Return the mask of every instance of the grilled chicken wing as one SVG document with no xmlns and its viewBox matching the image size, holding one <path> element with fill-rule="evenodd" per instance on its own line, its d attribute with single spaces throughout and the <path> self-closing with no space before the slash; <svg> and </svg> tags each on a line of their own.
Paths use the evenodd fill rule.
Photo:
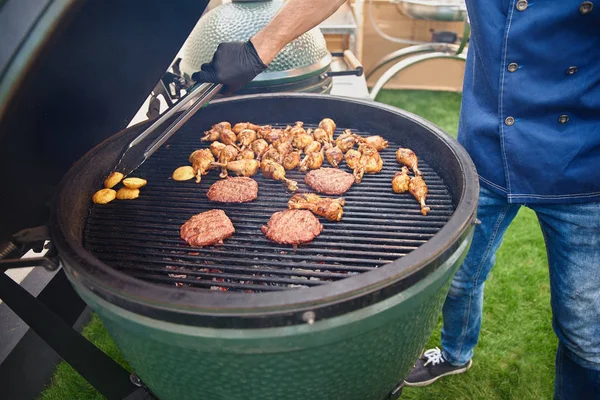
<svg viewBox="0 0 600 400">
<path fill-rule="evenodd" d="M 236 160 L 250 159 L 254 159 L 255 157 L 255 153 L 249 148 L 245 148 L 239 152 L 236 158 Z"/>
<path fill-rule="evenodd" d="M 399 148 L 396 152 L 396 158 L 399 163 L 406 166 L 410 168 L 417 177 L 422 175 L 418 168 L 418 159 L 415 153 L 411 149 L 405 148 Z"/>
<path fill-rule="evenodd" d="M 357 142 L 362 144 L 366 144 L 370 145 L 376 149 L 376 150 L 381 151 L 388 147 L 389 145 L 387 140 L 386 140 L 382 137 L 378 135 L 363 137 L 356 135 Z"/>
<path fill-rule="evenodd" d="M 412 195 L 416 198 L 419 203 L 421 207 L 421 211 L 422 215 L 426 215 L 430 211 L 430 207 L 428 207 L 425 203 L 426 198 L 428 193 L 428 189 L 425 182 L 421 176 L 415 176 L 410 179 L 409 186 L 409 190 Z"/>
<path fill-rule="evenodd" d="M 212 163 L 212 166 L 225 168 L 239 176 L 250 177 L 256 174 L 260 166 L 260 161 L 253 159 L 240 159 L 242 160 L 237 160 L 226 163 L 220 163 L 216 162 Z"/>
<path fill-rule="evenodd" d="M 341 149 L 344 153 L 353 148 L 356 140 L 355 135 L 350 132 L 350 130 L 347 130 L 339 136 L 335 141 L 336 146 Z"/>
<path fill-rule="evenodd" d="M 194 151 L 190 156 L 189 160 L 195 173 L 196 179 L 196 183 L 201 183 L 201 175 L 206 175 L 211 167 L 211 163 L 215 161 L 213 155 L 209 149 L 202 149 Z"/>
<path fill-rule="evenodd" d="M 234 125 L 233 129 L 229 128 L 230 129 L 237 135 L 238 134 L 242 131 L 246 129 L 250 129 L 251 130 L 256 131 L 261 128 L 260 126 L 253 124 L 249 122 L 241 122 Z"/>
<path fill-rule="evenodd" d="M 329 142 L 333 142 L 333 138 L 336 127 L 336 126 L 335 122 L 331 119 L 330 118 L 326 118 L 319 122 L 319 128 L 320 128 L 326 131 L 329 137 Z"/>
<path fill-rule="evenodd" d="M 336 168 L 338 167 L 342 160 L 343 160 L 344 156 L 343 152 L 336 146 L 334 146 L 328 143 L 326 147 L 325 153 L 325 157 L 326 157 L 330 165 Z"/>
<path fill-rule="evenodd" d="M 331 221 L 341 221 L 343 214 L 343 207 L 346 201 L 342 198 L 333 199 L 324 197 L 311 193 L 305 194 L 295 194 L 288 202 L 288 209 L 305 209 L 309 210 L 315 214 L 323 217 Z"/>
<path fill-rule="evenodd" d="M 243 130 L 237 134 L 237 141 L 238 141 L 241 148 L 243 149 L 247 147 L 253 142 L 257 139 L 257 135 L 256 131 L 249 129 L 245 129 Z"/>
<path fill-rule="evenodd" d="M 392 188 L 395 193 L 403 193 L 409 190 L 409 186 L 410 178 L 408 175 L 409 170 L 406 166 L 402 166 L 401 171 L 395 174 L 392 180 Z"/>
<path fill-rule="evenodd" d="M 301 154 L 297 151 L 293 151 L 286 154 L 283 158 L 283 167 L 287 170 L 292 170 L 296 168 L 300 163 L 301 159 Z"/>
<path fill-rule="evenodd" d="M 236 148 L 231 145 L 227 145 L 219 154 L 218 162 L 222 164 L 222 171 L 220 175 L 221 178 L 226 178 L 228 175 L 226 166 L 230 162 L 234 161 L 237 157 L 239 152 Z"/>
<path fill-rule="evenodd" d="M 298 189 L 297 182 L 286 178 L 285 175 L 285 170 L 282 165 L 272 161 L 263 159 L 260 165 L 260 168 L 264 176 L 268 178 L 284 182 L 286 186 L 290 191 L 294 191 Z"/>
<path fill-rule="evenodd" d="M 299 168 L 300 171 L 306 171 L 309 169 L 317 169 L 321 167 L 323 163 L 324 159 L 324 152 L 322 148 L 320 151 L 308 153 L 305 157 L 301 162 Z"/>
<path fill-rule="evenodd" d="M 210 149 L 214 157 L 218 158 L 221 152 L 226 146 L 226 145 L 218 141 L 211 142 Z"/>
<path fill-rule="evenodd" d="M 269 144 L 263 139 L 257 139 L 257 140 L 251 143 L 250 145 L 250 149 L 255 153 L 256 159 L 261 160 L 261 159 L 263 155 L 269 148 Z"/>
</svg>

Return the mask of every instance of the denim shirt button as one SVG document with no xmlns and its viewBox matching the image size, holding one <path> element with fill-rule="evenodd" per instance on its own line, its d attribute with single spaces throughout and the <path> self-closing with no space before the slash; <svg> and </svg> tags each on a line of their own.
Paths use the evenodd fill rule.
<svg viewBox="0 0 600 400">
<path fill-rule="evenodd" d="M 510 63 L 507 68 L 509 72 L 516 72 L 518 68 L 518 64 L 513 62 L 514 63 Z"/>
<path fill-rule="evenodd" d="M 514 117 L 510 116 L 506 117 L 505 121 L 504 121 L 507 126 L 512 126 L 515 122 L 515 121 Z"/>
<path fill-rule="evenodd" d="M 559 115 L 558 122 L 561 124 L 566 124 L 569 120 L 569 116 L 564 114 L 560 116 Z"/>
<path fill-rule="evenodd" d="M 519 0 L 516 4 L 516 9 L 519 11 L 523 11 L 527 9 L 528 5 L 528 1 L 526 0 Z M 581 11 L 581 6 L 580 9 Z"/>
<path fill-rule="evenodd" d="M 585 15 L 591 12 L 593 8 L 593 3 L 590 1 L 585 1 L 580 5 L 579 10 L 580 14 Z"/>
</svg>

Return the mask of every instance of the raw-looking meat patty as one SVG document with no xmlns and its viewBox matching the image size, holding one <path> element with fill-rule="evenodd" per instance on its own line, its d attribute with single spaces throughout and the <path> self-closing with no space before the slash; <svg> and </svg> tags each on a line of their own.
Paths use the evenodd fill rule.
<svg viewBox="0 0 600 400">
<path fill-rule="evenodd" d="M 318 192 L 331 195 L 341 195 L 350 189 L 355 180 L 353 175 L 337 168 L 321 168 L 308 172 L 305 177 L 305 183 Z"/>
<path fill-rule="evenodd" d="M 267 225 L 263 225 L 261 229 L 264 234 L 272 241 L 282 244 L 293 244 L 293 245 L 310 242 L 321 233 L 323 226 L 315 216 L 309 210 L 285 210 L 273 214 L 270 219 Z"/>
<path fill-rule="evenodd" d="M 258 184 L 254 179 L 247 177 L 233 177 L 215 182 L 209 189 L 207 193 L 207 196 L 210 201 L 230 203 L 240 203 L 249 202 L 257 198 L 258 192 Z"/>
<path fill-rule="evenodd" d="M 236 231 L 231 221 L 223 210 L 213 209 L 193 216 L 181 226 L 180 233 L 181 238 L 188 242 L 191 246 L 200 247 L 221 243 Z"/>
</svg>

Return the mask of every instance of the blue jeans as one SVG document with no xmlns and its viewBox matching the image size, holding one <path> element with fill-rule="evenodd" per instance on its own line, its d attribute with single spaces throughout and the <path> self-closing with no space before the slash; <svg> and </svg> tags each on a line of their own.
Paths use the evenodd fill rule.
<svg viewBox="0 0 600 400">
<path fill-rule="evenodd" d="M 585 203 L 581 204 L 528 204 L 527 206 L 536 212 L 545 239 L 549 263 L 553 328 L 559 340 L 556 362 L 555 398 L 568 400 L 575 399 L 600 399 L 600 203 Z M 452 365 L 463 365 L 471 359 L 479 336 L 482 314 L 484 284 L 494 264 L 496 252 L 501 244 L 505 232 L 520 208 L 521 204 L 509 204 L 506 199 L 483 187 L 481 187 L 478 214 L 481 224 L 476 227 L 470 251 L 455 275 L 443 307 L 442 345 L 444 358 Z"/>
</svg>

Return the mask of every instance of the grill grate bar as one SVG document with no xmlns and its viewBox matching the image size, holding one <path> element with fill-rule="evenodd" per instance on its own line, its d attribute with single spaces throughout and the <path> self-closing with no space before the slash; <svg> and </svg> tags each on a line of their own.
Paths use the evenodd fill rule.
<svg viewBox="0 0 600 400">
<path fill-rule="evenodd" d="M 208 202 L 205 191 L 219 178 L 214 171 L 205 176 L 200 185 L 192 181 L 176 182 L 169 177 L 175 168 L 189 164 L 187 160 L 191 151 L 208 146 L 199 141 L 202 130 L 185 129 L 175 136 L 137 171 L 136 175 L 148 180 L 148 185 L 141 190 L 140 198 L 133 201 L 116 201 L 108 205 L 91 207 L 84 234 L 84 246 L 101 260 L 129 275 L 155 283 L 188 287 L 202 290 L 267 291 L 314 287 L 381 267 L 411 252 L 433 237 L 452 215 L 454 207 L 445 183 L 423 159 L 419 163 L 429 189 L 427 203 L 432 208 L 428 216 L 421 215 L 419 206 L 410 193 L 396 194 L 391 191 L 391 178 L 401 168 L 395 160 L 396 143 L 383 151 L 384 170 L 376 175 L 366 174 L 362 183 L 354 186 L 342 196 L 346 201 L 343 220 L 337 223 L 323 220 L 324 230 L 313 242 L 295 248 L 270 242 L 259 230 L 274 212 L 287 208 L 287 202 L 292 195 L 282 183 L 266 179 L 260 173 L 253 178 L 259 183 L 259 196 L 254 202 L 243 204 L 221 204 Z M 237 231 L 221 245 L 202 248 L 189 246 L 179 238 L 179 228 L 190 216 L 214 208 L 224 209 Z M 299 182 L 299 193 L 312 191 L 304 183 L 304 173 L 289 170 L 286 176 Z"/>
</svg>

